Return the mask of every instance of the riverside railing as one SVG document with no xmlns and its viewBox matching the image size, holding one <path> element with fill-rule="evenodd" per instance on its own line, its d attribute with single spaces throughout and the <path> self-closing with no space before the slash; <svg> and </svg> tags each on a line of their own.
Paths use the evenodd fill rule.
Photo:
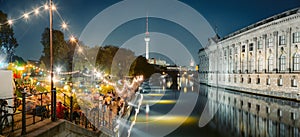
<svg viewBox="0 0 300 137">
<path fill-rule="evenodd" d="M 126 111 L 125 103 L 119 108 L 117 112 L 112 110 L 114 109 L 111 107 L 117 107 L 112 105 L 112 104 L 116 104 L 116 102 L 111 101 L 110 105 L 106 105 L 103 100 L 94 100 L 93 103 L 96 104 L 100 104 L 93 107 L 85 107 L 83 106 L 79 109 L 73 110 L 74 108 L 74 103 L 75 101 L 73 96 L 66 94 L 62 94 L 64 95 L 62 104 L 63 104 L 65 108 L 67 108 L 64 115 L 64 119 L 68 120 L 71 122 L 84 128 L 90 129 L 94 131 L 100 130 L 104 133 L 110 136 L 114 136 L 115 134 L 115 128 L 117 125 L 118 118 L 120 118 Z M 70 99 L 69 102 L 66 100 Z M 111 99 L 114 100 L 116 99 Z"/>
<path fill-rule="evenodd" d="M 35 124 L 35 123 L 43 121 L 45 119 L 50 117 L 50 104 L 51 106 L 50 98 L 48 95 L 51 93 L 49 92 L 40 92 L 32 94 L 28 94 L 27 92 L 22 92 L 22 99 L 21 97 L 22 103 L 21 111 L 22 113 L 21 119 L 22 123 L 22 130 L 21 134 L 24 135 L 26 134 L 26 128 L 27 126 Z"/>
</svg>

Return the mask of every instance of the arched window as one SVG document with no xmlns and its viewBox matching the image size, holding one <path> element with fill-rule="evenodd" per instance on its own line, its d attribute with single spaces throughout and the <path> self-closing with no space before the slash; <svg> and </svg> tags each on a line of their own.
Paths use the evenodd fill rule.
<svg viewBox="0 0 300 137">
<path fill-rule="evenodd" d="M 257 75 L 257 79 L 256 84 L 260 84 L 260 79 L 259 75 Z"/>
<path fill-rule="evenodd" d="M 249 61 L 249 72 L 255 71 L 254 70 L 254 59 L 252 57 Z"/>
<path fill-rule="evenodd" d="M 249 74 L 248 77 L 248 84 L 251 84 L 251 78 Z"/>
<path fill-rule="evenodd" d="M 239 65 L 238 62 L 238 56 L 236 54 L 235 59 L 235 67 L 234 65 L 235 69 L 235 71 L 237 74 Z"/>
<path fill-rule="evenodd" d="M 263 58 L 260 57 L 258 60 L 258 72 L 262 72 L 263 68 Z"/>
<path fill-rule="evenodd" d="M 271 83 L 271 81 L 270 76 L 267 76 L 266 81 L 266 85 L 270 85 Z"/>
<path fill-rule="evenodd" d="M 243 72 L 246 72 L 247 68 L 247 63 L 244 59 L 243 64 Z"/>
<path fill-rule="evenodd" d="M 236 75 L 234 75 L 234 83 L 236 83 L 237 79 Z"/>
<path fill-rule="evenodd" d="M 278 86 L 282 86 L 283 84 L 283 80 L 281 75 L 279 75 L 278 82 Z"/>
<path fill-rule="evenodd" d="M 232 57 L 230 57 L 229 62 L 229 70 L 231 74 L 233 71 L 233 61 Z"/>
<path fill-rule="evenodd" d="M 243 83 L 244 81 L 242 74 L 241 76 L 240 83 Z"/>
<path fill-rule="evenodd" d="M 241 61 L 241 68 L 242 72 L 246 72 L 247 68 L 247 62 L 244 54 L 242 54 Z"/>
<path fill-rule="evenodd" d="M 271 54 L 268 59 L 268 72 L 271 72 L 273 69 L 273 56 Z"/>
<path fill-rule="evenodd" d="M 295 76 L 293 76 L 291 80 L 291 86 L 293 87 L 297 87 L 297 81 Z"/>
<path fill-rule="evenodd" d="M 295 53 L 293 57 L 293 70 L 295 71 L 299 71 L 300 69 L 300 54 L 299 53 Z"/>
<path fill-rule="evenodd" d="M 286 67 L 286 56 L 282 54 L 279 58 L 279 70 L 281 71 L 285 71 Z"/>
</svg>

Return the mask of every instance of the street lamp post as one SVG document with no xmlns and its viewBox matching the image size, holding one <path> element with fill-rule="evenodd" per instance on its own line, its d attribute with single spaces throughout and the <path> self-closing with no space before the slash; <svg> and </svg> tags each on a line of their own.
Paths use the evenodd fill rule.
<svg viewBox="0 0 300 137">
<path fill-rule="evenodd" d="M 50 37 L 49 41 L 50 45 L 50 71 L 51 83 L 50 81 L 51 85 L 50 87 L 51 91 L 51 119 L 52 121 L 56 121 L 56 95 L 53 82 L 53 50 L 52 31 L 53 22 L 52 18 L 53 16 L 52 13 L 52 0 L 49 0 L 50 4 L 49 10 L 50 26 L 50 31 L 49 33 Z"/>
</svg>

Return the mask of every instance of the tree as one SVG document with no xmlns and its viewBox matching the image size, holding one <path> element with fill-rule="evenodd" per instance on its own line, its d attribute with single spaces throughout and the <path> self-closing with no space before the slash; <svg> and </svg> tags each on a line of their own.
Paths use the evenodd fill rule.
<svg viewBox="0 0 300 137">
<path fill-rule="evenodd" d="M 72 51 L 68 45 L 64 38 L 64 34 L 61 31 L 57 30 L 53 30 L 53 43 L 52 47 L 53 53 L 53 66 L 64 66 L 62 67 L 68 71 L 70 71 L 67 69 L 72 67 L 68 66 L 71 64 L 67 62 L 69 59 L 69 52 Z M 44 47 L 43 52 L 43 54 L 39 60 L 45 64 L 47 69 L 50 69 L 50 39 L 49 41 L 50 36 L 49 33 L 50 29 L 48 28 L 46 28 L 43 33 L 41 42 Z"/>
<path fill-rule="evenodd" d="M 146 58 L 141 56 L 139 56 L 135 59 L 134 63 L 132 63 L 130 70 L 131 74 L 130 75 L 134 76 L 138 75 L 142 75 L 146 78 L 149 78 L 153 73 L 154 75 L 156 68 L 155 70 L 155 66 L 148 63 Z"/>
<path fill-rule="evenodd" d="M 5 54 L 6 56 L 6 60 L 12 62 L 12 58 L 15 52 L 15 50 L 18 46 L 18 44 L 16 38 L 14 37 L 14 33 L 12 28 L 7 22 L 7 14 L 3 13 L 0 9 L 0 24 L 3 24 L 0 27 L 0 47 L 2 54 Z"/>
<path fill-rule="evenodd" d="M 149 78 L 155 71 L 155 70 L 154 66 L 148 63 L 145 57 L 140 56 L 136 57 L 134 54 L 134 52 L 128 49 L 120 48 L 114 46 L 108 45 L 110 46 L 101 47 L 99 48 L 96 60 L 96 66 L 101 70 L 107 73 L 111 74 L 119 79 L 119 78 L 123 78 L 124 76 L 128 76 L 143 75 L 147 78 Z"/>
</svg>

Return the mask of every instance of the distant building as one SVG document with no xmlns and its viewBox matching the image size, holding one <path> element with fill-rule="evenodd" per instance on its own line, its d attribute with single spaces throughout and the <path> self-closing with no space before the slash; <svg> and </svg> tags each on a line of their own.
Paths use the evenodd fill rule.
<svg viewBox="0 0 300 137">
<path fill-rule="evenodd" d="M 164 60 L 152 58 L 150 59 L 148 59 L 148 63 L 151 64 L 162 66 L 167 66 L 171 65 L 169 64 Z"/>
<path fill-rule="evenodd" d="M 296 8 L 279 14 L 263 20 L 233 33 L 223 38 L 216 36 L 209 39 L 209 43 L 207 47 L 199 50 L 199 57 L 200 61 L 199 65 L 200 81 L 210 85 L 215 85 L 228 88 L 273 96 L 283 97 L 295 99 L 299 99 L 300 61 L 300 8 Z"/>
</svg>

